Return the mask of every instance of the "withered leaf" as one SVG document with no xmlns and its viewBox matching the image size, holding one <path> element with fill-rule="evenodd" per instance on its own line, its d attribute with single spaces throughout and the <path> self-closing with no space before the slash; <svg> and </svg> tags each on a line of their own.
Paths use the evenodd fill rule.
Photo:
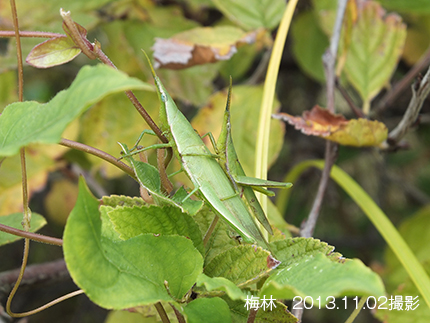
<svg viewBox="0 0 430 323">
<path fill-rule="evenodd" d="M 153 55 L 156 62 L 154 65 L 156 68 L 181 69 L 197 65 L 212 63 L 222 60 L 228 60 L 236 53 L 239 46 L 255 42 L 259 33 L 256 31 L 247 33 L 237 27 L 227 26 L 219 26 L 217 27 L 199 27 L 179 33 L 168 39 L 156 38 L 154 46 L 151 48 L 155 51 Z"/>
<path fill-rule="evenodd" d="M 302 117 L 295 117 L 285 113 L 279 113 L 272 116 L 274 117 L 283 120 L 294 126 L 298 130 L 307 135 L 311 135 L 321 137 L 338 143 L 342 145 L 346 145 L 359 147 L 366 146 L 379 146 L 387 138 L 388 130 L 384 124 L 380 122 L 361 118 L 348 120 L 344 116 L 334 114 L 316 105 L 312 110 L 303 112 Z"/>
</svg>

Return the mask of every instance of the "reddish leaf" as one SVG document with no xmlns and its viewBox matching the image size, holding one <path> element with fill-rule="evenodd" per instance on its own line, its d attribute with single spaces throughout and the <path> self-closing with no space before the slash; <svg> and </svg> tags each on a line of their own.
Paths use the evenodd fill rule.
<svg viewBox="0 0 430 323">
<path fill-rule="evenodd" d="M 387 137 L 388 131 L 386 127 L 383 123 L 366 119 L 356 119 L 348 120 L 341 115 L 337 115 L 333 114 L 327 110 L 322 108 L 317 105 L 312 110 L 304 112 L 302 117 L 295 117 L 285 113 L 281 113 L 274 115 L 275 118 L 283 120 L 294 126 L 297 130 L 301 130 L 304 134 L 321 137 L 338 143 L 343 145 L 358 146 L 377 146 L 383 142 Z"/>
<path fill-rule="evenodd" d="M 81 51 L 75 44 L 72 39 L 66 36 L 62 36 L 49 39 L 39 44 L 32 49 L 26 59 L 26 62 L 31 65 L 38 68 L 47 68 L 63 64 L 68 62 L 75 58 Z"/>
</svg>

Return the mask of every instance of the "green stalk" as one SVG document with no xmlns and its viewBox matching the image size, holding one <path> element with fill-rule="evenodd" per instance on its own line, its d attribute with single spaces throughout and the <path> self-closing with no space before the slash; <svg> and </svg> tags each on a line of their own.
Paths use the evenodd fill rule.
<svg viewBox="0 0 430 323">
<path fill-rule="evenodd" d="M 298 0 L 290 0 L 288 3 L 280 24 L 274 44 L 265 81 L 260 113 L 259 118 L 259 124 L 257 136 L 257 143 L 255 155 L 256 164 L 255 167 L 255 178 L 267 179 L 268 161 L 269 138 L 270 130 L 270 123 L 275 92 L 276 84 L 280 63 L 285 42 L 295 8 L 297 4 Z M 257 194 L 264 212 L 267 212 L 267 197 L 258 193 Z"/>
</svg>

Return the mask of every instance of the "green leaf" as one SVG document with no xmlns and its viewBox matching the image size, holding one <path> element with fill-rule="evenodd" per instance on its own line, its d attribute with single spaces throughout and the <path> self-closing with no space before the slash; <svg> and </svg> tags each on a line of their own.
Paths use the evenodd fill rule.
<svg viewBox="0 0 430 323">
<path fill-rule="evenodd" d="M 103 196 L 101 200 L 104 206 L 110 206 L 114 208 L 118 206 L 126 206 L 131 207 L 136 206 L 140 207 L 141 206 L 146 205 L 146 203 L 142 198 L 138 197 L 132 197 L 121 195 L 112 195 L 108 196 Z"/>
<path fill-rule="evenodd" d="M 293 44 L 292 48 L 294 56 L 300 67 L 309 75 L 320 82 L 325 82 L 325 76 L 322 61 L 322 56 L 329 45 L 329 41 L 328 38 L 320 28 L 317 22 L 314 12 L 302 12 L 293 20 L 292 29 L 291 29 L 293 40 Z"/>
<path fill-rule="evenodd" d="M 235 300 L 241 299 L 244 300 L 246 296 L 234 283 L 227 279 L 223 277 L 209 277 L 202 273 L 197 279 L 196 286 L 200 287 L 204 286 L 205 290 L 209 292 L 216 291 L 214 292 L 220 291 L 224 292 L 228 295 L 230 299 Z M 207 294 L 203 291 L 195 290 L 201 295 Z"/>
<path fill-rule="evenodd" d="M 60 141 L 61 135 L 67 126 L 90 106 L 109 94 L 131 89 L 154 90 L 151 86 L 139 80 L 129 77 L 123 73 L 103 65 L 96 66 L 86 66 L 82 68 L 68 90 L 62 91 L 55 96 L 50 102 L 43 104 L 34 101 L 13 103 L 5 108 L 0 118 L 0 156 L 10 156 L 16 154 L 20 148 L 31 143 L 56 143 Z"/>
<path fill-rule="evenodd" d="M 116 231 L 112 222 L 109 217 L 108 212 L 113 210 L 113 208 L 109 206 L 101 205 L 99 209 L 102 226 L 101 224 L 101 236 L 106 238 L 114 242 L 119 242 L 124 240 L 120 238 L 120 234 Z"/>
<path fill-rule="evenodd" d="M 426 0 L 378 0 L 384 8 L 395 11 L 401 12 L 421 15 L 430 13 L 430 2 Z"/>
<path fill-rule="evenodd" d="M 199 298 L 189 303 L 185 308 L 185 312 L 188 318 L 187 323 L 199 323 L 203 322 L 212 323 L 227 323 L 232 321 L 229 308 L 226 302 L 220 298 L 217 297 L 213 298 Z"/>
<path fill-rule="evenodd" d="M 121 242 L 114 242 L 100 234 L 102 225 L 98 208 L 100 202 L 91 195 L 83 179 L 81 179 L 79 196 L 75 207 L 68 218 L 63 237 L 65 258 L 68 269 L 74 281 L 88 296 L 91 300 L 100 306 L 107 308 L 120 309 L 146 304 L 151 304 L 162 300 L 167 301 L 172 301 L 164 285 L 166 281 L 171 295 L 180 300 L 191 288 L 202 271 L 203 259 L 190 240 L 179 236 L 157 236 L 153 234 L 146 234 Z"/>
<path fill-rule="evenodd" d="M 227 17 L 232 21 L 237 24 L 248 30 L 254 30 L 260 28 L 274 29 L 280 22 L 286 6 L 285 1 L 281 0 L 212 0 L 216 7 Z"/>
<path fill-rule="evenodd" d="M 351 40 L 347 55 L 345 66 L 345 72 L 348 79 L 357 90 L 364 101 L 364 112 L 368 114 L 368 108 L 372 99 L 380 92 L 383 87 L 387 85 L 396 67 L 402 51 L 406 36 L 406 26 L 402 22 L 400 16 L 393 14 L 385 15 L 385 12 L 378 3 L 369 1 L 363 4 L 363 8 L 359 13 L 358 21 L 352 30 Z"/>
<path fill-rule="evenodd" d="M 46 68 L 55 66 L 63 64 L 68 62 L 72 60 L 81 53 L 81 49 L 77 46 L 75 44 L 71 38 L 67 36 L 62 37 L 58 37 L 49 39 L 45 41 L 34 47 L 26 58 L 26 62 L 32 66 L 39 68 Z"/>
<path fill-rule="evenodd" d="M 269 261 L 273 259 L 268 251 L 263 250 L 262 248 L 249 245 L 241 245 L 230 249 L 229 249 L 221 253 L 212 259 L 205 267 L 205 274 L 210 277 L 223 277 L 228 279 L 240 287 L 255 283 L 260 279 L 271 271 L 273 267 L 269 265 Z"/>
<path fill-rule="evenodd" d="M 321 253 L 327 256 L 330 256 L 330 259 L 335 260 L 341 257 L 342 255 L 338 253 L 333 252 L 335 248 L 317 239 L 309 238 L 295 238 L 280 240 L 270 243 L 274 254 L 281 262 L 278 268 L 280 269 L 288 266 L 292 263 L 295 263 L 300 257 L 314 255 L 318 253 Z"/>
<path fill-rule="evenodd" d="M 23 230 L 21 223 L 23 220 L 23 213 L 16 213 L 4 216 L 0 216 L 0 224 L 1 224 L 18 229 Z M 46 225 L 46 221 L 44 217 L 36 213 L 31 213 L 31 225 L 30 232 L 36 232 L 45 225 Z M 0 246 L 22 239 L 22 237 L 17 236 L 0 231 Z"/>
<path fill-rule="evenodd" d="M 148 207 L 118 207 L 108 212 L 109 217 L 114 225 L 115 230 L 119 233 L 121 238 L 125 240 L 129 239 L 144 233 L 149 233 L 165 235 L 178 235 L 183 236 L 192 240 L 197 250 L 203 255 L 204 249 L 201 233 L 198 226 L 191 216 L 182 212 L 179 208 L 172 206 L 159 207 L 159 206 L 152 205 Z"/>
<path fill-rule="evenodd" d="M 296 295 L 312 297 L 315 302 L 318 297 L 321 297 L 321 306 L 323 306 L 332 299 L 328 296 L 337 297 L 345 295 L 350 296 L 371 295 L 376 297 L 384 295 L 384 287 L 382 281 L 379 276 L 368 268 L 358 259 L 333 261 L 320 252 L 315 254 L 303 255 L 298 259 L 294 261 L 290 261 L 288 266 L 278 270 L 267 279 L 260 291 L 260 296 L 265 295 L 270 295 L 274 298 L 283 299 L 291 299 Z"/>
</svg>

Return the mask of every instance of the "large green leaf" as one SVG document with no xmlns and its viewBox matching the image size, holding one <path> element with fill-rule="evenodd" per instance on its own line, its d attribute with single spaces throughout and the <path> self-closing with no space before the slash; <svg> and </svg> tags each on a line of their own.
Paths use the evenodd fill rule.
<svg viewBox="0 0 430 323">
<path fill-rule="evenodd" d="M 23 230 L 21 223 L 23 220 L 23 213 L 15 213 L 5 216 L 0 216 L 0 224 L 6 225 L 18 229 Z M 36 232 L 47 223 L 44 217 L 36 213 L 31 213 L 31 225 L 30 232 Z M 6 244 L 22 239 L 22 237 L 17 236 L 0 231 L 0 246 Z"/>
<path fill-rule="evenodd" d="M 209 323 L 228 323 L 232 321 L 229 308 L 226 302 L 220 298 L 217 297 L 213 298 L 199 298 L 189 303 L 185 308 L 185 312 L 187 316 L 187 323 L 198 323 L 202 322 Z"/>
<path fill-rule="evenodd" d="M 402 51 L 406 36 L 406 27 L 401 18 L 397 14 L 392 14 L 385 16 L 385 12 L 378 3 L 369 1 L 363 4 L 363 8 L 359 13 L 358 21 L 352 30 L 352 34 L 345 65 L 345 73 L 349 80 L 359 93 L 363 100 L 365 113 L 367 114 L 370 102 L 379 92 L 383 87 L 387 85 L 396 67 Z"/>
<path fill-rule="evenodd" d="M 100 306 L 107 308 L 122 309 L 162 301 L 173 301 L 167 292 L 165 284 L 168 284 L 170 295 L 180 300 L 194 284 L 198 276 L 202 272 L 203 260 L 200 254 L 189 239 L 179 236 L 144 234 L 122 242 L 116 242 L 100 234 L 102 225 L 98 208 L 100 202 L 93 197 L 86 186 L 85 182 L 81 179 L 79 196 L 75 207 L 69 217 L 63 237 L 65 258 L 68 269 L 73 279 L 78 286 L 83 289 L 90 299 Z"/>
<path fill-rule="evenodd" d="M 298 295 L 303 297 L 308 296 L 312 297 L 315 302 L 321 296 L 321 307 L 333 299 L 331 297 L 337 297 L 345 295 L 349 296 L 370 295 L 377 297 L 384 295 L 384 287 L 382 281 L 379 276 L 368 268 L 358 259 L 351 260 L 339 259 L 339 261 L 334 261 L 322 253 L 308 254 L 304 253 L 302 256 L 292 261 L 289 258 L 289 265 L 283 268 L 279 269 L 266 280 L 260 292 L 260 295 L 271 295 L 275 298 L 282 299 L 293 299 L 294 296 Z M 281 261 L 285 259 L 280 258 Z"/>
<path fill-rule="evenodd" d="M 204 255 L 204 248 L 201 233 L 198 226 L 191 216 L 186 213 L 183 213 L 181 209 L 173 206 L 168 206 L 162 207 L 153 205 L 148 207 L 118 207 L 108 212 L 109 217 L 113 223 L 116 231 L 120 233 L 120 237 L 125 240 L 132 238 L 143 233 L 150 233 L 166 235 L 173 235 L 177 234 L 189 238 L 194 244 L 197 250 Z"/>
<path fill-rule="evenodd" d="M 109 94 L 131 89 L 152 90 L 151 86 L 137 79 L 129 77 L 125 74 L 104 65 L 86 66 L 82 68 L 68 90 L 62 91 L 46 104 L 42 104 L 33 101 L 13 103 L 5 108 L 0 118 L 0 156 L 10 156 L 16 154 L 20 148 L 31 143 L 56 143 L 60 141 L 61 135 L 68 124 L 69 124 L 90 106 Z"/>
<path fill-rule="evenodd" d="M 216 7 L 226 16 L 231 20 L 246 29 L 251 30 L 262 28 L 273 29 L 280 23 L 286 4 L 284 0 L 212 0 Z"/>
</svg>

